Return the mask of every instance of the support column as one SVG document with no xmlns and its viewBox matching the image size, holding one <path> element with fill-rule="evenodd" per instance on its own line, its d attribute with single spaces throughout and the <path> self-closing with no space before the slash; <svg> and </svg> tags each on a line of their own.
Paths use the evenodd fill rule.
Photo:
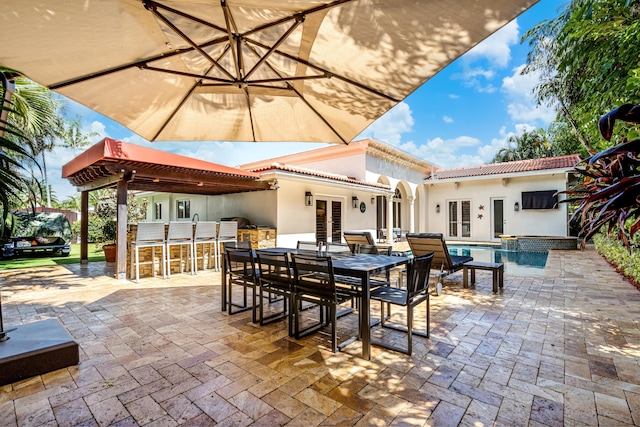
<svg viewBox="0 0 640 427">
<path fill-rule="evenodd" d="M 414 223 L 415 221 L 415 215 L 414 211 L 415 197 L 411 196 L 408 196 L 407 199 L 409 203 L 409 228 L 408 232 L 413 233 L 415 229 Z"/>
<path fill-rule="evenodd" d="M 82 266 L 88 264 L 88 223 L 89 191 L 81 191 L 81 216 L 80 223 L 81 221 L 80 230 L 80 260 Z"/>
<path fill-rule="evenodd" d="M 393 244 L 393 218 L 394 214 L 393 205 L 393 193 L 387 195 L 387 222 L 386 226 L 387 230 L 387 238 L 386 243 Z"/>
<path fill-rule="evenodd" d="M 124 177 L 118 181 L 117 188 L 117 233 L 116 242 L 117 248 L 116 267 L 116 271 L 115 275 L 118 280 L 126 280 L 127 266 L 127 225 L 128 219 L 127 198 L 128 184 L 126 178 Z"/>
</svg>

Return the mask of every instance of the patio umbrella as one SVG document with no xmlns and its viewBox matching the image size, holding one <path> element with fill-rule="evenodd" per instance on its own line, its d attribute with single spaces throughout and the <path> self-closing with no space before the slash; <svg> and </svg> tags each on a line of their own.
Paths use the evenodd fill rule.
<svg viewBox="0 0 640 427">
<path fill-rule="evenodd" d="M 534 4 L 538 0 L 334 0 L 55 0 L 5 0 L 0 14 L 0 64 L 22 71 L 26 76 L 122 124 L 148 140 L 302 141 L 348 143 L 361 131 L 455 59 Z"/>
</svg>

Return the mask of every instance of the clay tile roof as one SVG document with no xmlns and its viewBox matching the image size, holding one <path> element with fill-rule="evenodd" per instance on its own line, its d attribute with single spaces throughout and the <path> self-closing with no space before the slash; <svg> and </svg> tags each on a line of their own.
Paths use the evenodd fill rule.
<svg viewBox="0 0 640 427">
<path fill-rule="evenodd" d="M 569 155 L 545 158 L 498 163 L 456 168 L 439 169 L 435 173 L 435 178 L 440 179 L 457 178 L 492 175 L 520 173 L 556 169 L 572 169 L 581 159 L 578 154 Z"/>
<path fill-rule="evenodd" d="M 345 175 L 330 173 L 281 163 L 277 162 L 274 162 L 269 165 L 263 165 L 257 169 L 249 170 L 252 172 L 258 173 L 258 174 L 270 171 L 282 171 L 328 179 L 360 185 L 379 188 L 388 190 L 391 187 L 385 184 L 365 182 L 356 179 Z"/>
</svg>

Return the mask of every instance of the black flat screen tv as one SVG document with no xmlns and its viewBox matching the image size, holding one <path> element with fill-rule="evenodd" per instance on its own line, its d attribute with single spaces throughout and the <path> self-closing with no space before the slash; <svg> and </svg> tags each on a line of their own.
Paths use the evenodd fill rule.
<svg viewBox="0 0 640 427">
<path fill-rule="evenodd" d="M 547 191 L 535 191 L 523 192 L 521 193 L 522 203 L 522 209 L 557 209 L 558 198 L 556 194 L 557 190 L 549 190 Z"/>
</svg>

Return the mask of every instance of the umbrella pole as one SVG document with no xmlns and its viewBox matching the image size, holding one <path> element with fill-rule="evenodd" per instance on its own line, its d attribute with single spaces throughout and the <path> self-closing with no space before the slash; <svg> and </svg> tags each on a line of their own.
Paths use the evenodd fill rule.
<svg viewBox="0 0 640 427">
<path fill-rule="evenodd" d="M 11 98 L 15 88 L 15 84 L 8 79 L 4 72 L 0 72 L 0 78 L 2 82 L 3 95 L 2 106 L 3 108 L 0 113 L 0 137 L 4 136 L 6 124 L 8 119 L 9 108 L 11 104 Z"/>
</svg>

